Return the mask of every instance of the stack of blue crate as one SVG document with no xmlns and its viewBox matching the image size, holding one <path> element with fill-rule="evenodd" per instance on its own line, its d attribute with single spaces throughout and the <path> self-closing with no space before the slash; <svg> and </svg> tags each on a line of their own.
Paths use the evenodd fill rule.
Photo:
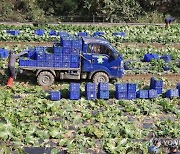
<svg viewBox="0 0 180 154">
<path fill-rule="evenodd" d="M 61 37 L 68 37 L 70 35 L 66 32 L 62 31 L 58 32 L 57 31 L 57 35 L 59 35 Z"/>
<path fill-rule="evenodd" d="M 149 90 L 141 90 L 137 91 L 137 98 L 146 99 L 150 98 L 149 97 L 148 94 L 149 96 L 148 91 Z"/>
<path fill-rule="evenodd" d="M 44 30 L 42 29 L 36 29 L 38 30 L 34 30 L 34 34 L 41 36 L 45 35 L 44 34 Z"/>
<path fill-rule="evenodd" d="M 136 91 L 137 85 L 136 84 L 128 83 L 127 86 L 127 99 L 132 100 L 132 99 L 136 99 Z"/>
<path fill-rule="evenodd" d="M 50 100 L 55 101 L 57 101 L 61 99 L 61 95 L 60 91 L 51 91 L 50 94 Z"/>
<path fill-rule="evenodd" d="M 149 89 L 148 91 L 148 95 L 149 99 L 157 98 L 158 96 L 157 90 L 153 89 Z"/>
<path fill-rule="evenodd" d="M 180 96 L 180 83 L 177 83 L 176 89 L 177 88 L 179 92 L 179 98 Z"/>
<path fill-rule="evenodd" d="M 159 79 L 160 80 L 157 80 L 153 77 L 152 76 L 150 83 L 150 89 L 154 89 L 157 90 L 157 94 L 162 94 L 163 84 L 163 80 Z"/>
<path fill-rule="evenodd" d="M 104 83 L 102 82 L 98 84 L 98 98 L 101 99 L 109 99 L 109 83 Z"/>
<path fill-rule="evenodd" d="M 96 85 L 96 83 L 86 83 L 85 88 L 85 93 L 87 100 L 93 100 L 97 98 Z"/>
<path fill-rule="evenodd" d="M 171 89 L 167 90 L 165 94 L 166 98 L 168 98 L 179 97 L 179 90 L 177 89 Z"/>
<path fill-rule="evenodd" d="M 9 54 L 7 50 L 2 48 L 0 48 L 0 58 L 4 58 L 3 59 L 8 57 Z"/>
<path fill-rule="evenodd" d="M 15 36 L 20 34 L 20 31 L 18 30 L 8 30 L 6 31 L 9 35 L 10 34 Z"/>
<path fill-rule="evenodd" d="M 149 62 L 153 59 L 157 59 L 155 60 L 159 59 L 159 58 L 158 54 L 155 54 L 149 53 L 144 55 L 144 60 L 142 61 L 147 62 Z"/>
<path fill-rule="evenodd" d="M 127 99 L 127 83 L 122 83 L 120 84 L 116 84 L 115 86 L 116 92 L 115 90 L 115 95 L 116 99 L 120 100 L 123 99 Z"/>
<path fill-rule="evenodd" d="M 72 100 L 79 100 L 80 98 L 80 84 L 78 83 L 70 83 L 69 92 L 69 98 Z"/>
</svg>

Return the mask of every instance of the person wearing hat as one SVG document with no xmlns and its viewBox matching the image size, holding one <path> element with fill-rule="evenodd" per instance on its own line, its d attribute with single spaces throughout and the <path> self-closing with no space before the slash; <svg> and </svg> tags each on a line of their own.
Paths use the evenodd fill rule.
<svg viewBox="0 0 180 154">
<path fill-rule="evenodd" d="M 161 152 L 160 148 L 161 144 L 160 140 L 156 138 L 153 140 L 153 145 L 148 148 L 148 154 L 160 154 Z"/>
<path fill-rule="evenodd" d="M 169 152 L 168 154 L 180 154 L 180 152 L 178 152 L 178 148 L 176 144 L 174 143 L 172 143 L 172 144 L 168 146 Z"/>
<path fill-rule="evenodd" d="M 16 60 L 21 56 L 27 54 L 27 51 L 26 50 L 24 51 L 17 54 L 16 55 L 14 51 L 10 51 L 8 59 L 8 74 L 9 78 L 8 79 L 7 86 L 11 88 L 13 87 L 13 80 L 16 78 L 15 65 Z"/>
</svg>

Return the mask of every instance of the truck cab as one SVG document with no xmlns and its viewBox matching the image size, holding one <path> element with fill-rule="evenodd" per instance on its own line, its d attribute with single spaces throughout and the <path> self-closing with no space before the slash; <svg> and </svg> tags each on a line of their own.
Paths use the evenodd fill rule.
<svg viewBox="0 0 180 154">
<path fill-rule="evenodd" d="M 51 47 L 46 48 L 46 47 L 31 49 L 32 50 L 28 52 L 30 56 L 24 59 L 20 59 L 19 64 L 20 70 L 26 74 L 33 75 L 37 76 L 37 81 L 39 85 L 44 86 L 49 86 L 54 83 L 56 77 L 57 78 L 62 80 L 67 79 L 79 80 L 84 79 L 90 79 L 94 82 L 98 83 L 99 82 L 109 82 L 110 79 L 116 78 L 120 78 L 123 76 L 124 72 L 123 59 L 114 48 L 108 41 L 102 38 L 92 37 L 77 37 L 69 38 L 71 37 L 65 38 L 61 37 L 61 43 L 55 44 Z M 52 52 L 48 52 L 50 48 Z"/>
<path fill-rule="evenodd" d="M 122 77 L 124 73 L 123 64 L 123 60 L 121 56 L 119 56 L 119 55 L 112 45 L 106 40 L 101 38 L 85 37 L 81 38 L 83 39 L 82 60 L 82 73 L 86 73 L 85 72 L 88 74 L 88 78 L 93 80 L 93 82 L 109 82 L 109 79 L 114 78 L 120 78 Z"/>
</svg>

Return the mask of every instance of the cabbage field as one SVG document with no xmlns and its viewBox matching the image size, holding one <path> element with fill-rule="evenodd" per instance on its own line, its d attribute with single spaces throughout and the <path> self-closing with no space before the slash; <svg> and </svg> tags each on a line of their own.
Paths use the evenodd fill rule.
<svg viewBox="0 0 180 154">
<path fill-rule="evenodd" d="M 22 153 L 29 150 L 32 152 L 38 148 L 43 152 L 55 154 L 61 151 L 75 154 L 84 153 L 118 153 L 122 154 L 129 153 L 135 154 L 146 153 L 149 145 L 152 133 L 161 140 L 166 139 L 174 140 L 180 137 L 180 98 L 166 98 L 162 95 L 155 99 L 117 100 L 114 95 L 115 87 L 115 83 L 136 83 L 139 89 L 148 89 L 151 76 L 161 77 L 164 82 L 163 93 L 168 89 L 175 89 L 177 83 L 180 83 L 180 25 L 172 25 L 168 29 L 164 27 L 151 25 L 141 26 L 121 26 L 67 25 L 59 25 L 48 25 L 37 27 L 30 25 L 15 26 L 13 25 L 0 25 L 0 48 L 4 48 L 9 51 L 14 50 L 18 52 L 35 45 L 46 46 L 50 46 L 55 42 L 59 42 L 61 36 L 49 36 L 50 30 L 55 30 L 56 32 L 65 31 L 71 34 L 76 34 L 80 31 L 85 31 L 90 35 L 97 31 L 103 31 L 106 37 L 123 57 L 126 67 L 126 75 L 117 81 L 111 81 L 110 86 L 110 100 L 105 100 L 97 99 L 93 101 L 86 100 L 84 93 L 85 89 L 85 83 L 90 81 L 81 81 L 81 99 L 77 101 L 68 99 L 69 83 L 74 81 L 57 81 L 50 87 L 43 87 L 37 86 L 36 78 L 28 76 L 22 76 L 18 75 L 14 83 L 14 87 L 11 89 L 6 88 L 7 76 L 7 59 L 0 59 L 0 142 L 0 153 L 8 153 L 15 151 Z M 160 56 L 165 55 L 170 55 L 172 59 L 168 63 L 161 59 L 143 62 L 144 55 L 148 53 L 155 53 Z M 48 92 L 51 90 L 60 90 L 63 98 L 59 101 L 50 101 Z M 6 30 L 20 30 L 19 34 L 15 36 L 8 34 Z M 45 31 L 43 36 L 39 36 L 33 33 L 37 29 L 42 29 Z M 125 32 L 125 37 L 116 36 L 112 36 L 112 32 Z M 162 148 L 163 153 L 167 152 L 167 144 L 162 144 Z M 165 65 L 170 69 L 164 70 Z"/>
</svg>

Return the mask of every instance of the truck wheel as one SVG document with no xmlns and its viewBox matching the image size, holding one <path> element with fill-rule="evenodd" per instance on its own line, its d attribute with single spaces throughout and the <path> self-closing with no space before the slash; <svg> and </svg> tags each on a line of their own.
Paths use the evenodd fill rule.
<svg viewBox="0 0 180 154">
<path fill-rule="evenodd" d="M 109 77 L 106 73 L 102 72 L 98 72 L 94 74 L 93 79 L 92 77 L 93 82 L 97 83 L 102 82 L 109 82 Z"/>
<path fill-rule="evenodd" d="M 42 71 L 44 72 L 41 72 L 38 74 L 37 81 L 40 86 L 49 86 L 53 84 L 55 79 L 54 80 L 54 76 L 52 75 L 53 74 L 47 71 Z"/>
</svg>

